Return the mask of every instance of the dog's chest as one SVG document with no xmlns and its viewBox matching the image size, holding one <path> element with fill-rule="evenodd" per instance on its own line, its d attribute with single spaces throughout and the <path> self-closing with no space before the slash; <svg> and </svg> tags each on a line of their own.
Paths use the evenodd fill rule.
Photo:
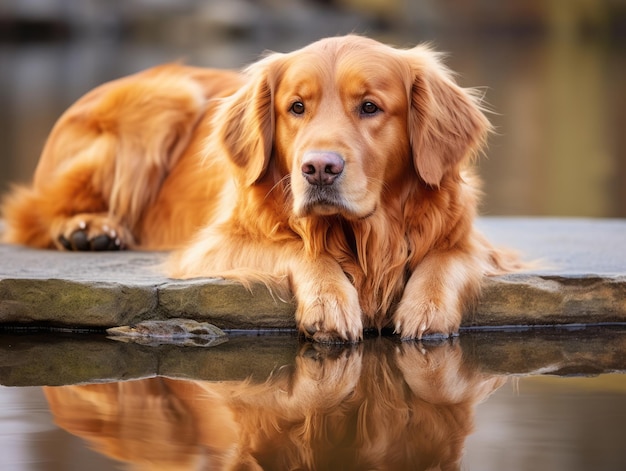
<svg viewBox="0 0 626 471">
<path fill-rule="evenodd" d="M 339 257 L 339 262 L 346 275 L 357 290 L 365 318 L 376 319 L 385 318 L 389 315 L 400 298 L 408 277 L 407 265 L 409 250 L 405 237 L 387 238 L 372 232 L 372 228 L 362 232 L 346 223 L 342 229 L 343 235 L 343 257 Z M 381 327 L 377 325 L 370 327 Z"/>
</svg>

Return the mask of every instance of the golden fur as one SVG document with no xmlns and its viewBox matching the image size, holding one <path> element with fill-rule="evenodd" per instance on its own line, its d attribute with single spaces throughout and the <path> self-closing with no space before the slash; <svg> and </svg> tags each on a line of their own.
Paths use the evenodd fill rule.
<svg viewBox="0 0 626 471">
<path fill-rule="evenodd" d="M 420 338 L 426 334 L 453 334 L 458 330 L 463 313 L 471 309 L 484 275 L 510 269 L 516 264 L 491 246 L 472 228 L 479 195 L 477 182 L 466 164 L 480 151 L 491 128 L 473 91 L 458 87 L 436 53 L 424 46 L 402 51 L 363 37 L 349 36 L 325 39 L 289 54 L 272 54 L 239 73 L 187 67 L 175 64 L 164 65 L 103 85 L 84 96 L 59 119 L 46 144 L 31 187 L 16 188 L 4 201 L 3 213 L 7 222 L 6 241 L 44 248 L 75 249 L 106 248 L 179 249 L 169 262 L 170 275 L 182 278 L 212 276 L 263 282 L 281 292 L 292 292 L 297 302 L 296 323 L 303 334 L 319 341 L 360 340 L 364 328 L 392 327 L 404 338 Z M 327 186 L 311 182 L 307 170 L 309 156 L 338 159 L 343 168 L 319 167 L 337 180 Z"/>
<path fill-rule="evenodd" d="M 283 366 L 264 382 L 240 381 L 215 382 L 154 378 L 118 383 L 49 387 L 44 389 L 57 425 L 85 439 L 98 451 L 112 458 L 134 464 L 133 469 L 287 470 L 292 469 L 323 470 L 459 470 L 465 439 L 473 430 L 474 407 L 504 383 L 505 378 L 486 374 L 465 358 L 458 342 L 426 345 L 415 343 L 397 344 L 383 337 L 348 347 L 329 347 L 303 343 L 293 366 Z"/>
</svg>

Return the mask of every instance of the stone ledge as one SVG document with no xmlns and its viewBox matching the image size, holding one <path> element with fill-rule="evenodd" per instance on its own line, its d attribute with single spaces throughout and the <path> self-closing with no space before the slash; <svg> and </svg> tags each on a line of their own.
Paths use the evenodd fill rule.
<svg viewBox="0 0 626 471">
<path fill-rule="evenodd" d="M 167 254 L 150 252 L 86 253 L 64 253 L 0 245 L 0 323 L 5 325 L 56 326 L 75 328 L 101 328 L 134 323 L 142 320 L 182 317 L 211 322 L 223 329 L 294 328 L 294 304 L 273 298 L 264 286 L 254 286 L 249 290 L 234 282 L 212 279 L 174 280 L 163 277 L 158 268 Z M 517 249 L 528 259 L 542 259 L 544 268 L 487 279 L 480 302 L 475 313 L 464 320 L 464 327 L 484 326 L 590 324 L 626 322 L 626 220 L 511 218 L 481 218 L 478 223 L 481 230 L 496 244 Z"/>
</svg>

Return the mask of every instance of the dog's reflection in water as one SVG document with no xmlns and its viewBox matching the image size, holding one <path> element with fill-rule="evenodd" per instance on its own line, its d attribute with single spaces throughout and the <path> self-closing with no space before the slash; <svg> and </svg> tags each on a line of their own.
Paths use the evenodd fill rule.
<svg viewBox="0 0 626 471">
<path fill-rule="evenodd" d="M 250 381 L 213 382 L 155 378 L 117 383 L 48 387 L 45 392 L 58 425 L 88 441 L 98 451 L 113 458 L 133 464 L 133 469 L 316 470 L 347 469 L 362 470 L 438 470 L 459 469 L 465 439 L 472 430 L 474 406 L 502 385 L 506 379 L 483 373 L 464 358 L 458 341 L 430 345 L 426 343 L 398 343 L 385 337 L 346 347 L 302 344 L 293 367 L 278 368 L 263 384 Z"/>
</svg>

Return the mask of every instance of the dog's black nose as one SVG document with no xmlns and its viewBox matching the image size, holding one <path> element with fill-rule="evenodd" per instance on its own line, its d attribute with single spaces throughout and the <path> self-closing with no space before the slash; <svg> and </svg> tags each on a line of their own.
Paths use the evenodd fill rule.
<svg viewBox="0 0 626 471">
<path fill-rule="evenodd" d="M 324 185 L 332 185 L 338 176 L 343 172 L 345 163 L 341 155 L 334 152 L 307 152 L 304 157 L 301 169 L 304 177 L 311 185 L 323 186 Z"/>
</svg>

